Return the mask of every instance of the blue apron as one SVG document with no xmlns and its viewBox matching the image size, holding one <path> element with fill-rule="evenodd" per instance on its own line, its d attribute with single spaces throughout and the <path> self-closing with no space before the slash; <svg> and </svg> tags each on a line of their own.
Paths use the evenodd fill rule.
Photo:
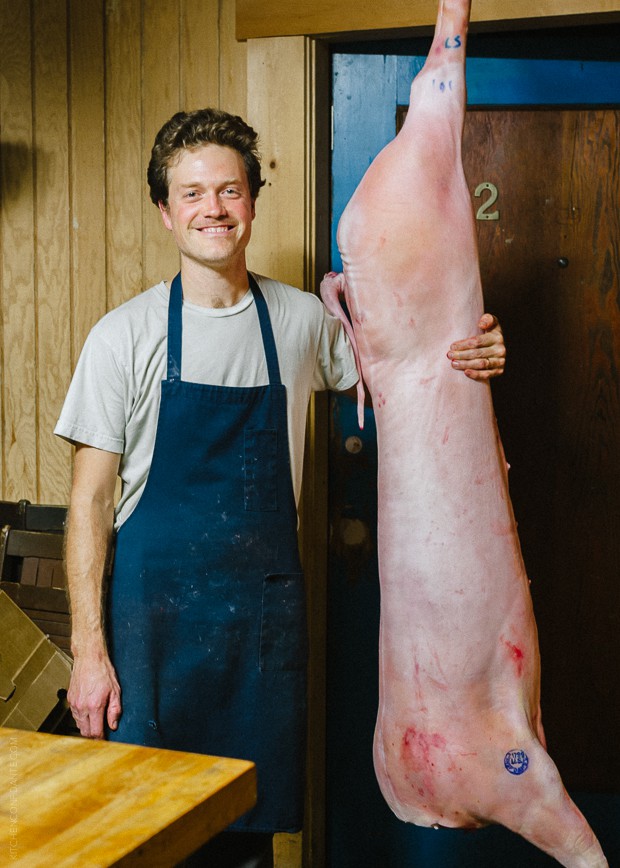
<svg viewBox="0 0 620 868">
<path fill-rule="evenodd" d="M 182 288 L 179 274 L 172 283 L 169 302 L 167 379 L 161 383 L 161 400 L 154 452 L 147 484 L 136 508 L 117 533 L 114 571 L 110 582 L 108 619 L 110 654 L 121 685 L 123 711 L 117 732 L 110 732 L 111 739 L 137 744 L 248 759 L 257 763 L 258 805 L 232 827 L 267 832 L 300 830 L 302 824 L 307 654 L 305 592 L 297 544 L 297 518 L 290 467 L 285 386 L 281 383 L 277 353 L 266 302 L 254 278 L 249 275 L 270 378 L 268 386 L 228 387 L 182 381 Z"/>
</svg>

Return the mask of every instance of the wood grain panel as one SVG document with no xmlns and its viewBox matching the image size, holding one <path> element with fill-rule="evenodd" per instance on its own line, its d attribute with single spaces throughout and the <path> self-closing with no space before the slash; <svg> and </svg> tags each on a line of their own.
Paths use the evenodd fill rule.
<svg viewBox="0 0 620 868">
<path fill-rule="evenodd" d="M 398 29 L 434 25 L 438 5 L 435 0 L 388 0 L 382 4 L 371 0 L 298 0 L 293 4 L 274 4 L 272 0 L 237 0 L 237 39 L 243 39 L 293 35 L 334 34 L 348 32 Z M 490 22 L 525 21 L 553 16 L 557 22 L 572 23 L 594 16 L 598 20 L 615 18 L 619 11 L 617 0 L 513 0 L 509 4 L 502 0 L 477 0 L 472 9 L 472 22 Z"/>
<path fill-rule="evenodd" d="M 175 110 L 212 104 L 246 115 L 246 45 L 235 41 L 235 0 L 167 0 L 163 3 L 137 0 L 34 0 L 0 7 L 0 109 L 2 168 L 0 235 L 2 314 L 0 320 L 1 414 L 0 483 L 4 498 L 67 500 L 70 471 L 70 450 L 49 434 L 61 407 L 67 382 L 90 328 L 105 312 L 178 268 L 177 252 L 148 197 L 145 170 L 155 131 Z"/>
<path fill-rule="evenodd" d="M 220 0 L 220 32 L 219 79 L 220 83 L 219 98 L 219 107 L 231 113 L 246 118 L 248 102 L 247 98 L 248 78 L 246 73 L 247 63 L 247 47 L 244 43 L 237 41 L 235 27 L 235 0 Z"/>
<path fill-rule="evenodd" d="M 105 162 L 105 130 L 104 75 L 105 65 L 103 0 L 80 0 L 70 5 L 70 89 L 69 93 L 70 127 L 71 259 L 70 299 L 71 303 L 70 331 L 72 369 L 74 368 L 85 339 L 91 327 L 106 311 Z M 60 497 L 53 502 L 64 502 Z"/>
<path fill-rule="evenodd" d="M 3 336 L 2 369 L 2 490 L 4 499 L 37 498 L 36 434 L 36 342 L 34 288 L 34 153 L 32 121 L 31 42 L 30 3 L 1 3 L 0 8 L 0 127 L 2 131 L 0 181 L 1 225 L 0 230 Z"/>
<path fill-rule="evenodd" d="M 558 746 L 558 762 L 576 789 L 617 792 L 620 749 L 615 734 L 620 730 L 620 682 L 617 665 L 619 657 L 620 575 L 620 503 L 617 495 L 620 488 L 620 221 L 620 112 L 591 110 L 564 114 L 562 129 L 562 254 L 569 266 L 559 270 L 554 315 L 558 366 L 553 397 L 556 412 L 557 445 L 553 513 L 554 568 L 548 579 L 551 593 L 545 604 L 553 611 L 554 632 L 547 638 L 552 677 L 548 679 L 549 733 Z M 564 714 L 567 696 L 571 703 L 571 729 L 567 731 Z"/>
<path fill-rule="evenodd" d="M 306 96 L 304 76 L 305 68 L 305 39 L 296 37 L 288 39 L 252 40 L 248 47 L 248 122 L 259 132 L 263 171 L 266 182 L 258 198 L 252 238 L 248 253 L 250 268 L 298 287 L 304 287 L 305 203 Z"/>
<path fill-rule="evenodd" d="M 70 295 L 67 291 L 67 277 L 70 272 L 69 187 L 67 84 L 67 24 L 65 0 L 37 0 L 34 4 L 34 138 L 36 150 L 35 173 L 36 195 L 36 278 L 35 291 L 37 334 L 37 448 L 39 463 L 37 500 L 41 502 L 63 502 L 67 499 L 71 456 L 65 445 L 52 434 L 71 374 L 70 319 Z"/>
<path fill-rule="evenodd" d="M 142 174 L 141 83 L 142 25 L 140 0 L 116 0 L 107 4 L 106 31 L 106 235 L 107 257 L 107 309 L 114 308 L 139 292 L 143 289 L 142 250 L 143 231 L 142 224 L 145 184 Z"/>
<path fill-rule="evenodd" d="M 155 136 L 163 124 L 182 107 L 180 101 L 179 50 L 180 25 L 179 0 L 145 0 L 143 5 L 142 90 L 142 127 L 143 131 L 142 164 L 140 173 L 143 235 L 143 270 L 141 290 L 151 286 L 164 278 L 172 278 L 178 269 L 179 257 L 171 235 L 163 226 L 159 211 L 150 200 L 146 180 L 146 174 L 151 150 Z"/>
<path fill-rule="evenodd" d="M 219 25 L 220 17 L 220 0 L 205 0 L 198 4 L 190 0 L 180 0 L 181 29 L 180 42 L 181 46 L 180 73 L 181 107 L 189 111 L 209 106 L 219 106 L 219 77 L 220 43 Z"/>
</svg>

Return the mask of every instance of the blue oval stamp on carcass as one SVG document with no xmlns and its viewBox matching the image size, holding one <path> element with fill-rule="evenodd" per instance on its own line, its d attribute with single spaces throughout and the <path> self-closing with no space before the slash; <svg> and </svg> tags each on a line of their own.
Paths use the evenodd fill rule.
<svg viewBox="0 0 620 868">
<path fill-rule="evenodd" d="M 529 761 L 527 754 L 522 749 L 514 749 L 505 754 L 504 761 L 505 768 L 508 772 L 514 775 L 521 775 L 528 769 Z"/>
</svg>

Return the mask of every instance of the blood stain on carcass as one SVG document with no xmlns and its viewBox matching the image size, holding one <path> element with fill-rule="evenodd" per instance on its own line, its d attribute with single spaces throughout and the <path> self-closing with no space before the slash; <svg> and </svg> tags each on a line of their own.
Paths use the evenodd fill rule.
<svg viewBox="0 0 620 868">
<path fill-rule="evenodd" d="M 438 750 L 442 752 L 446 749 L 446 739 L 438 733 L 427 733 L 418 731 L 413 727 L 409 727 L 403 735 L 402 748 L 403 757 L 412 770 L 417 771 L 428 770 L 434 766 L 433 753 Z"/>
<path fill-rule="evenodd" d="M 507 640 L 502 640 L 509 652 L 511 658 L 515 663 L 515 667 L 518 675 L 520 678 L 523 672 L 524 660 L 524 655 L 521 648 Z"/>
</svg>

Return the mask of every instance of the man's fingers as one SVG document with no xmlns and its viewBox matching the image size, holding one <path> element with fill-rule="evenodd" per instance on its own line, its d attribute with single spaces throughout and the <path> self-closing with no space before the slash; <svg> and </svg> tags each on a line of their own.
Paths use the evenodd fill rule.
<svg viewBox="0 0 620 868">
<path fill-rule="evenodd" d="M 97 718 L 96 714 L 92 716 L 87 712 L 81 714 L 76 710 L 72 710 L 72 714 L 77 725 L 81 735 L 86 738 L 98 739 L 103 737 L 103 729 L 101 722 L 97 725 Z"/>
<path fill-rule="evenodd" d="M 480 370 L 468 369 L 464 370 L 464 374 L 469 378 L 478 381 L 485 381 L 500 376 L 503 372 L 503 368 L 499 367 L 497 368 L 491 368 L 484 370 Z"/>
<path fill-rule="evenodd" d="M 498 348 L 483 348 L 479 350 L 449 355 L 453 367 L 461 370 L 470 367 L 486 368 L 490 366 L 497 367 L 502 367 L 505 363 L 505 350 Z"/>
<path fill-rule="evenodd" d="M 467 362 L 475 360 L 496 359 L 501 360 L 505 358 L 505 349 L 495 346 L 488 347 L 480 347 L 476 349 L 447 353 L 452 362 Z"/>
<path fill-rule="evenodd" d="M 99 709 L 92 712 L 87 712 L 81 713 L 77 710 L 71 709 L 75 721 L 82 736 L 87 738 L 98 739 L 102 739 L 104 734 L 103 731 L 103 712 Z"/>
<path fill-rule="evenodd" d="M 107 696 L 105 703 L 98 698 L 91 696 L 85 699 L 79 697 L 70 703 L 71 712 L 82 736 L 89 738 L 100 739 L 104 737 L 104 718 L 106 714 Z M 120 702 L 117 698 L 117 720 L 120 715 Z"/>
<path fill-rule="evenodd" d="M 88 715 L 81 715 L 77 710 L 71 709 L 71 712 L 75 722 L 80 732 L 83 737 L 90 737 L 90 727 Z"/>
<path fill-rule="evenodd" d="M 499 329 L 493 329 L 492 331 L 460 341 L 455 342 L 450 345 L 449 357 L 459 357 L 463 353 L 470 353 L 490 348 L 504 348 L 502 334 Z"/>
<path fill-rule="evenodd" d="M 498 322 L 497 318 L 493 315 L 488 313 L 484 313 L 479 322 L 478 327 L 483 330 L 487 331 L 494 328 L 498 326 Z"/>
<path fill-rule="evenodd" d="M 122 711 L 121 704 L 119 697 L 115 696 L 110 699 L 107 712 L 107 722 L 110 729 L 116 730 L 118 726 L 118 722 Z"/>
</svg>

